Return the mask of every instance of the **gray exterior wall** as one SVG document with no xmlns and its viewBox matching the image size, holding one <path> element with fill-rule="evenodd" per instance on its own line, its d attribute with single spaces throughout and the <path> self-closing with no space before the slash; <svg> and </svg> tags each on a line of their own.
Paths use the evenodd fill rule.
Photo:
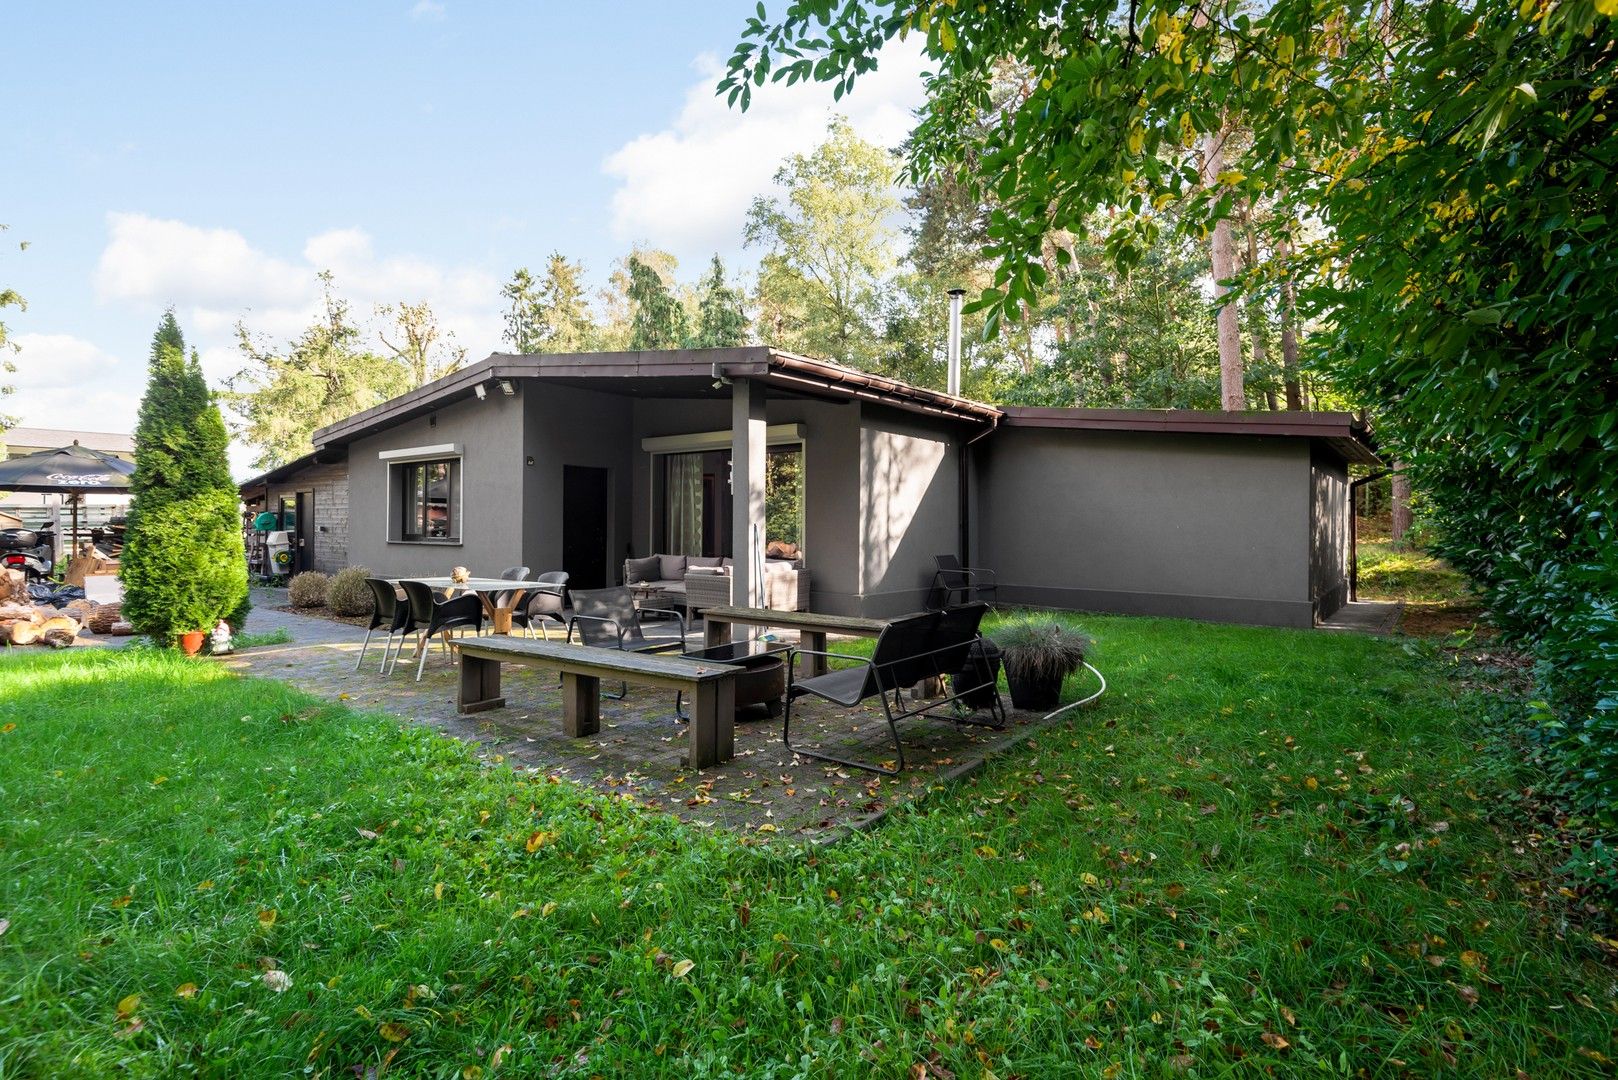
<svg viewBox="0 0 1618 1080">
<path fill-rule="evenodd" d="M 1002 603 L 1303 627 L 1314 624 L 1310 590 L 1311 464 L 1308 440 L 1003 427 L 979 444 L 978 551 L 972 562 L 997 570 Z"/>
<path fill-rule="evenodd" d="M 960 511 L 957 434 L 952 426 L 873 405 L 862 405 L 860 434 L 860 503 L 858 515 L 860 545 L 858 614 L 881 617 L 922 610 L 936 570 L 935 556 L 958 551 L 960 544 Z"/>
<path fill-rule="evenodd" d="M 479 573 L 495 573 L 518 562 L 524 546 L 524 451 L 526 386 L 513 398 L 494 392 L 484 401 L 465 399 L 428 416 L 412 419 L 352 443 L 348 448 L 350 527 L 348 551 L 350 561 L 384 575 L 445 576 L 453 566 L 463 565 Z M 462 446 L 460 542 L 408 542 L 389 540 L 389 463 L 378 459 L 379 451 L 450 443 Z"/>
<path fill-rule="evenodd" d="M 520 499 L 512 492 L 513 509 L 521 516 L 521 562 L 537 574 L 562 568 L 563 520 L 563 476 L 566 465 L 608 469 L 609 508 L 606 568 L 609 582 L 616 580 L 630 540 L 632 479 L 632 401 L 626 397 L 556 385 L 539 380 L 519 380 L 524 407 L 525 456 L 534 457 L 534 465 L 523 465 Z"/>
<path fill-rule="evenodd" d="M 1327 618 L 1347 601 L 1348 583 L 1349 482 L 1346 463 L 1324 448 L 1316 447 L 1311 456 L 1310 594 L 1316 619 Z"/>
<path fill-rule="evenodd" d="M 293 497 L 300 491 L 311 495 L 312 519 L 314 530 L 311 569 L 333 574 L 349 565 L 348 556 L 350 520 L 348 471 L 346 463 L 313 465 L 279 482 L 268 485 L 267 509 L 278 512 L 282 496 Z"/>
</svg>

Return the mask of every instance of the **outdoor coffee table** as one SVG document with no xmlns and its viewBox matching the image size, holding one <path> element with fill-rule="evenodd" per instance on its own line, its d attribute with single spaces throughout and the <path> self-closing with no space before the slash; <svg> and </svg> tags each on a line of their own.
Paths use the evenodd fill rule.
<svg viewBox="0 0 1618 1080">
<path fill-rule="evenodd" d="M 785 665 L 791 647 L 786 643 L 753 640 L 732 642 L 688 650 L 681 654 L 687 658 L 719 663 L 740 668 L 742 672 L 735 681 L 735 707 L 738 713 L 745 707 L 762 704 L 771 718 L 776 715 L 786 690 Z"/>
</svg>

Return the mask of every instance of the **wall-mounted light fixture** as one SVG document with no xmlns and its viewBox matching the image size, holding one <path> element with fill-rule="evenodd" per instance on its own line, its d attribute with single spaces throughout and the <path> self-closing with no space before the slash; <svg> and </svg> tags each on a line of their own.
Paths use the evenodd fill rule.
<svg viewBox="0 0 1618 1080">
<path fill-rule="evenodd" d="M 535 457 L 532 455 L 528 455 L 525 459 L 526 466 L 532 467 L 535 463 Z"/>
<path fill-rule="evenodd" d="M 501 391 L 505 396 L 513 396 L 515 392 L 515 387 L 510 379 L 502 379 L 497 383 Z"/>
<path fill-rule="evenodd" d="M 484 384 L 478 383 L 474 385 L 474 393 L 479 401 L 485 400 L 487 396 L 487 390 Z"/>
</svg>

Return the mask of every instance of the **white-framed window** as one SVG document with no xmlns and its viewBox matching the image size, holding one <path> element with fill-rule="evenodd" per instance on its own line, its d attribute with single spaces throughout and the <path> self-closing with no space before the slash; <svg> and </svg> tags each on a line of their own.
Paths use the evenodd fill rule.
<svg viewBox="0 0 1618 1080">
<path fill-rule="evenodd" d="M 445 445 L 407 450 L 383 451 L 378 455 L 388 464 L 388 541 L 397 543 L 458 544 L 462 541 L 462 461 L 458 446 Z"/>
</svg>

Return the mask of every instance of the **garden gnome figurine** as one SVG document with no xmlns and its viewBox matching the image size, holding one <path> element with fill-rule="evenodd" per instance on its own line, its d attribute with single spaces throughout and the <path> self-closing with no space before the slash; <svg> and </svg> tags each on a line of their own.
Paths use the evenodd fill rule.
<svg viewBox="0 0 1618 1080">
<path fill-rule="evenodd" d="M 232 637 L 229 625 L 223 620 L 219 620 L 211 635 L 211 654 L 216 655 L 229 654 L 232 650 Z"/>
</svg>

